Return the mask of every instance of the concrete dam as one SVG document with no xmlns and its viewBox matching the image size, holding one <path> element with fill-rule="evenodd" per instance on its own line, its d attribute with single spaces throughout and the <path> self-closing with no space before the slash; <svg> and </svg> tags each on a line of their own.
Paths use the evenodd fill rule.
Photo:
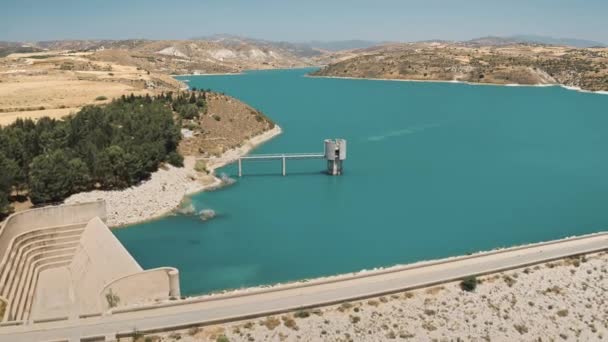
<svg viewBox="0 0 608 342">
<path fill-rule="evenodd" d="M 98 202 L 46 207 L 12 214 L 0 228 L 0 326 L 18 325 L 41 322 L 73 319 L 96 316 L 115 309 L 172 299 L 180 298 L 179 271 L 170 267 L 143 270 L 105 225 L 106 211 L 105 201 Z"/>
</svg>

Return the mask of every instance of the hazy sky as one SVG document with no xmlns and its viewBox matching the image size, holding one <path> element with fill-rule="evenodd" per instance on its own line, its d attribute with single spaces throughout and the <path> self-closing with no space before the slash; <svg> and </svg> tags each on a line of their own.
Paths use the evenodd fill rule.
<svg viewBox="0 0 608 342">
<path fill-rule="evenodd" d="M 533 34 L 594 40 L 608 43 L 608 0 L 366 0 L 164 0 L 0 0 L 0 40 L 24 41 L 64 39 L 113 39 L 136 38 L 163 39 L 185 39 L 195 36 L 225 33 L 275 40 L 293 41 L 358 39 L 375 40 L 409 41 L 433 39 L 460 40 L 489 35 Z"/>
</svg>

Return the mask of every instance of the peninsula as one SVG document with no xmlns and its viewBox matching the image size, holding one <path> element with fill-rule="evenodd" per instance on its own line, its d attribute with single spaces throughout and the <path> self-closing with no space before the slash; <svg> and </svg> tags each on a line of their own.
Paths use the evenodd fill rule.
<svg viewBox="0 0 608 342">
<path fill-rule="evenodd" d="M 280 133 L 280 128 L 259 111 L 230 96 L 202 90 L 187 91 L 188 86 L 156 68 L 146 69 L 131 60 L 98 60 L 101 52 L 114 56 L 124 50 L 100 49 L 96 52 L 87 51 L 86 45 L 77 50 L 55 50 L 14 53 L 0 59 L 0 165 L 4 171 L 0 186 L 0 221 L 12 212 L 61 201 L 72 203 L 104 199 L 108 207 L 107 222 L 112 226 L 131 224 L 167 214 L 178 206 L 186 194 L 221 185 L 221 181 L 213 175 L 214 169 L 234 160 L 257 145 Z M 78 48 L 82 42 L 55 42 L 52 48 Z M 54 167 L 68 163 L 70 167 L 60 170 Z M 147 114 L 149 125 L 141 119 Z M 103 130 L 105 138 L 96 138 Z M 24 135 L 31 136 L 30 140 L 22 139 Z M 134 140 L 124 139 L 125 134 Z M 102 165 L 104 158 L 108 165 Z M 156 115 L 152 120 L 151 111 Z"/>
</svg>

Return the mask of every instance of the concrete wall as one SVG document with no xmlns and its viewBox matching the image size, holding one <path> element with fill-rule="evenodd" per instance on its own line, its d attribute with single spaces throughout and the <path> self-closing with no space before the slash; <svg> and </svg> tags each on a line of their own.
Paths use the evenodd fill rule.
<svg viewBox="0 0 608 342">
<path fill-rule="evenodd" d="M 105 287 L 100 294 L 100 300 L 103 304 L 103 311 L 111 309 L 108 299 L 108 295 L 115 296 L 118 300 L 117 305 L 113 308 L 119 308 L 132 305 L 149 304 L 159 300 L 166 300 L 175 296 L 179 297 L 179 282 L 177 282 L 177 290 L 175 287 L 175 282 L 172 286 L 172 277 L 179 277 L 178 269 L 166 267 L 164 268 L 159 268 L 133 274 L 117 279 Z"/>
<path fill-rule="evenodd" d="M 5 263 L 7 257 L 14 258 L 22 252 L 8 253 L 12 242 L 18 236 L 25 233 L 33 234 L 29 239 L 33 241 L 39 236 L 42 242 L 49 243 L 62 237 L 55 231 L 63 229 L 69 232 L 75 230 L 78 234 L 69 235 L 79 239 L 72 242 L 68 249 L 60 249 L 65 255 L 65 264 L 58 265 L 67 269 L 65 279 L 46 280 L 42 283 L 35 281 L 37 274 L 28 271 L 27 276 L 34 282 L 27 292 L 26 300 L 30 303 L 35 300 L 36 294 L 46 293 L 39 310 L 41 317 L 46 317 L 47 303 L 54 303 L 56 291 L 52 291 L 54 285 L 68 287 L 69 298 L 58 298 L 62 303 L 68 301 L 62 308 L 65 312 L 65 317 L 75 317 L 104 311 L 110 308 L 105 295 L 111 291 L 120 297 L 119 307 L 123 308 L 130 305 L 143 304 L 180 296 L 178 271 L 173 268 L 162 268 L 144 271 L 113 234 L 103 221 L 106 217 L 105 201 L 98 201 L 89 203 L 47 207 L 25 211 L 10 216 L 0 228 L 0 270 L 9 267 L 8 271 L 15 271 L 13 263 Z M 56 233 L 34 234 L 34 230 Z M 0 296 L 0 301 L 10 302 Z M 76 229 L 85 226 L 84 230 Z M 23 248 L 17 245 L 13 248 Z M 26 304 L 25 311 L 29 310 Z"/>
<path fill-rule="evenodd" d="M 63 226 L 87 222 L 96 216 L 104 220 L 107 218 L 105 203 L 104 201 L 95 201 L 97 202 L 81 203 L 71 205 L 53 206 L 46 207 L 28 210 L 11 215 L 0 228 L 0 259 L 1 261 L 12 238 L 20 234 L 34 229 L 57 226 Z"/>
<path fill-rule="evenodd" d="M 74 294 L 77 299 L 80 315 L 100 311 L 103 307 L 99 294 L 103 291 L 104 287 L 116 279 L 142 271 L 139 265 L 99 218 L 94 218 L 88 224 L 82 236 L 73 259 L 68 268 L 70 272 Z"/>
</svg>

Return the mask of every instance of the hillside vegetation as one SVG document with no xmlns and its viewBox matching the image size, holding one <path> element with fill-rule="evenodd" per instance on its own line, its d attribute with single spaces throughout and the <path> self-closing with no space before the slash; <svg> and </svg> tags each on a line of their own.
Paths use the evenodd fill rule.
<svg viewBox="0 0 608 342">
<path fill-rule="evenodd" d="M 502 46 L 478 46 L 456 43 L 418 43 L 416 44 L 399 44 L 356 51 L 354 57 L 331 64 L 312 75 L 321 76 L 418 80 L 462 81 L 480 83 L 533 85 L 538 84 L 561 84 L 593 91 L 608 91 L 608 48 L 593 48 L 581 49 L 551 46 L 522 44 Z"/>
<path fill-rule="evenodd" d="M 105 105 L 86 106 L 78 112 L 60 120 L 44 117 L 36 121 L 29 119 L 20 119 L 0 131 L 0 218 L 12 212 L 10 201 L 29 199 L 34 205 L 58 202 L 75 193 L 96 189 L 115 190 L 138 184 L 166 162 L 178 167 L 183 165 L 183 155 L 202 156 L 218 155 L 227 150 L 242 145 L 243 141 L 274 127 L 274 123 L 262 113 L 239 101 L 226 95 L 193 89 L 192 91 L 160 93 L 156 96 L 123 96 Z"/>
<path fill-rule="evenodd" d="M 126 96 L 116 100 L 105 106 L 87 106 L 77 113 L 62 120 L 43 118 L 35 122 L 31 120 L 19 120 L 7 127 L 0 129 L 0 213 L 5 214 L 9 213 L 8 200 L 12 193 L 27 193 L 34 204 L 57 202 L 74 193 L 96 188 L 107 189 L 120 189 L 133 185 L 146 178 L 165 161 L 181 167 L 183 160 L 176 150 L 181 139 L 180 126 L 181 119 L 196 119 L 204 109 L 205 103 L 203 91 L 175 96 L 168 94 L 156 97 Z"/>
</svg>

